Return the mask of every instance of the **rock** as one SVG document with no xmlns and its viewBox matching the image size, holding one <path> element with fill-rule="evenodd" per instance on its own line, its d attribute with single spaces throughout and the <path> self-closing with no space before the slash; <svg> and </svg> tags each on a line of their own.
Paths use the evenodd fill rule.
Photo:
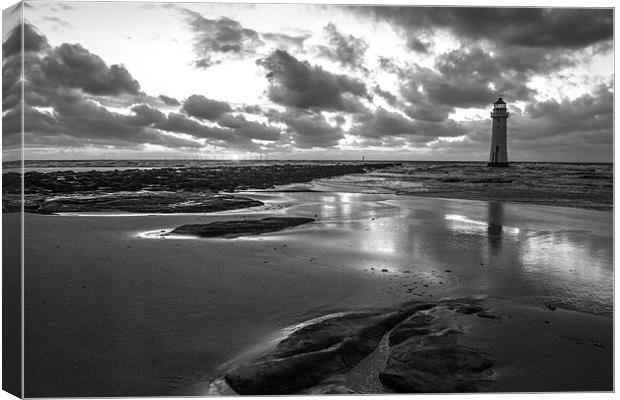
<svg viewBox="0 0 620 400">
<path fill-rule="evenodd" d="M 487 372 L 493 365 L 491 359 L 482 352 L 476 349 L 458 345 L 456 339 L 460 332 L 453 329 L 447 329 L 435 334 L 431 334 L 419 339 L 409 339 L 393 347 L 389 356 L 385 369 L 379 374 L 379 378 L 385 385 L 398 392 L 415 393 L 436 393 L 477 392 L 486 380 Z"/>
<path fill-rule="evenodd" d="M 314 221 L 314 219 L 306 218 L 284 217 L 270 217 L 258 220 L 246 220 L 218 221 L 206 224 L 191 224 L 183 225 L 171 231 L 168 235 L 194 235 L 202 237 L 234 237 L 242 235 L 247 235 L 258 234 L 277 231 L 287 228 L 309 223 Z"/>
<path fill-rule="evenodd" d="M 408 319 L 399 324 L 397 327 L 392 330 L 388 338 L 390 346 L 394 346 L 414 336 L 427 335 L 433 332 L 428 327 L 434 318 L 432 316 L 418 312 Z"/>
<path fill-rule="evenodd" d="M 239 366 L 226 373 L 224 377 L 228 385 L 240 394 L 261 395 L 293 394 L 318 385 L 331 375 L 345 373 L 358 363 L 375 349 L 386 332 L 404 319 L 418 311 L 433 306 L 422 303 L 413 303 L 397 311 L 386 310 L 353 312 L 340 315 L 313 323 L 296 330 L 278 344 L 272 353 L 255 362 Z"/>
<path fill-rule="evenodd" d="M 120 211 L 146 213 L 167 213 L 212 212 L 259 206 L 264 203 L 253 199 L 228 195 L 223 195 L 161 192 L 145 193 L 122 192 L 118 193 L 94 194 L 86 196 L 69 196 L 47 201 L 42 200 L 30 207 L 28 211 L 47 214 L 63 212 Z"/>
</svg>

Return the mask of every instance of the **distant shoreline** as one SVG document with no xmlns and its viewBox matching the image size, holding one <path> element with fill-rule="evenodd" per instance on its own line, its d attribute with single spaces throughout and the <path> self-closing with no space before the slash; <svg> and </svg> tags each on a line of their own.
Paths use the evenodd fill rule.
<svg viewBox="0 0 620 400">
<path fill-rule="evenodd" d="M 370 159 L 327 159 L 323 160 L 311 159 L 270 159 L 266 160 L 246 159 L 241 160 L 225 159 L 78 159 L 72 160 L 68 159 L 48 160 L 33 159 L 31 160 L 24 160 L 25 167 L 40 164 L 49 164 L 50 167 L 57 166 L 65 166 L 65 164 L 96 163 L 101 163 L 107 166 L 112 163 L 132 165 L 151 162 L 166 163 L 186 163 L 190 162 L 211 163 L 230 163 L 234 164 L 261 163 L 330 163 L 427 163 L 466 164 L 485 164 L 486 166 L 487 161 L 481 160 L 477 161 L 455 160 L 413 160 L 391 159 L 380 160 Z M 558 164 L 581 165 L 613 165 L 613 162 L 579 161 L 510 161 L 509 164 Z M 3 169 L 8 168 L 17 168 L 21 166 L 21 160 L 2 161 Z"/>
</svg>

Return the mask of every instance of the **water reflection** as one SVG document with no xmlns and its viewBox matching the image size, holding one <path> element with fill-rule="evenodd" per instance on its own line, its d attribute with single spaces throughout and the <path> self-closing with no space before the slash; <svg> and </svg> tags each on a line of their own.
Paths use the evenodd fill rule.
<svg viewBox="0 0 620 400">
<path fill-rule="evenodd" d="M 487 236 L 491 254 L 494 255 L 499 251 L 501 247 L 503 226 L 503 204 L 498 202 L 490 202 L 488 209 L 488 219 Z"/>
<path fill-rule="evenodd" d="M 479 202 L 399 197 L 392 201 L 376 195 L 346 193 L 322 193 L 316 195 L 317 202 L 306 211 L 318 214 L 321 227 L 317 244 L 323 253 L 331 251 L 348 260 L 342 262 L 363 269 L 386 267 L 390 271 L 409 270 L 418 276 L 442 275 L 437 280 L 454 283 L 449 287 L 455 295 L 481 295 L 520 299 L 532 304 L 542 305 L 552 303 L 569 308 L 608 315 L 612 309 L 612 236 L 611 223 L 605 219 L 606 214 L 592 214 L 586 210 L 552 209 L 497 202 Z"/>
<path fill-rule="evenodd" d="M 330 265 L 344 265 L 362 270 L 389 270 L 390 274 L 409 271 L 408 276 L 429 284 L 428 290 L 443 281 L 441 296 L 486 296 L 515 299 L 539 306 L 551 303 L 557 306 L 610 316 L 613 309 L 613 228 L 611 214 L 592 211 L 491 202 L 422 198 L 353 193 L 305 193 L 292 195 L 301 199 L 288 212 L 295 215 L 316 216 L 317 222 L 313 227 L 299 231 L 298 238 L 309 252 L 322 255 Z"/>
</svg>

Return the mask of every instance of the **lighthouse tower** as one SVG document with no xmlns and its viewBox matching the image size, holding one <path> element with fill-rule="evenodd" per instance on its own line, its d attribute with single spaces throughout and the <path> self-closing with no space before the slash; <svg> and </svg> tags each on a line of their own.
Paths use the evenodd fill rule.
<svg viewBox="0 0 620 400">
<path fill-rule="evenodd" d="M 500 96 L 495 103 L 491 113 L 492 123 L 492 133 L 490 153 L 489 163 L 487 165 L 490 167 L 508 167 L 507 146 L 507 121 L 509 114 L 507 111 L 507 105 Z"/>
</svg>

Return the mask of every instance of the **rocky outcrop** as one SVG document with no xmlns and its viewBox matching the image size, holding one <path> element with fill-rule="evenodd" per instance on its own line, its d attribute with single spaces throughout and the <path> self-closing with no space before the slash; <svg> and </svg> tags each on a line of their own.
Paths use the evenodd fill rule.
<svg viewBox="0 0 620 400">
<path fill-rule="evenodd" d="M 421 313 L 417 313 L 405 321 L 404 321 L 391 331 L 388 339 L 390 346 L 394 346 L 414 336 L 427 335 L 433 331 L 428 327 L 434 318 L 429 315 Z"/>
<path fill-rule="evenodd" d="M 421 309 L 432 307 L 425 304 L 415 304 L 397 311 L 371 311 L 347 313 L 302 327 L 291 334 L 278 345 L 274 351 L 263 359 L 253 363 L 242 365 L 225 374 L 226 383 L 240 394 L 267 395 L 296 393 L 316 386 L 332 375 L 344 373 L 352 368 L 375 349 L 386 332 L 403 320 Z"/>
<path fill-rule="evenodd" d="M 257 395 L 308 394 L 350 394 L 356 392 L 348 386 L 347 373 L 373 352 L 387 334 L 388 356 L 386 365 L 381 367 L 377 382 L 396 392 L 415 393 L 439 393 L 472 392 L 483 390 L 490 379 L 493 364 L 491 358 L 478 349 L 460 345 L 459 338 L 466 333 L 449 325 L 453 318 L 446 318 L 446 312 L 470 314 L 488 312 L 475 300 L 454 301 L 450 300 L 433 303 L 411 302 L 398 309 L 368 310 L 335 314 L 309 321 L 300 326 L 278 343 L 272 351 L 255 361 L 235 367 L 224 375 L 224 382 L 238 394 Z"/>
<path fill-rule="evenodd" d="M 297 164 L 284 163 L 267 165 L 217 165 L 202 167 L 173 168 L 130 169 L 108 171 L 61 171 L 45 173 L 30 171 L 24 174 L 24 193 L 69 193 L 91 191 L 99 189 L 108 191 L 167 190 L 171 191 L 184 190 L 208 190 L 214 192 L 251 188 L 262 189 L 278 185 L 307 182 L 316 179 L 363 172 L 395 166 L 395 163 L 341 163 Z M 20 176 L 16 171 L 3 174 L 3 193 L 20 193 Z"/>
<path fill-rule="evenodd" d="M 386 367 L 379 375 L 380 380 L 387 386 L 399 392 L 410 393 L 443 393 L 466 392 L 478 392 L 486 380 L 493 365 L 491 359 L 479 350 L 457 344 L 456 336 L 462 333 L 454 329 L 450 329 L 416 338 L 411 338 L 393 347 L 389 356 Z"/>
<path fill-rule="evenodd" d="M 270 217 L 258 220 L 244 220 L 218 221 L 206 224 L 191 224 L 183 225 L 171 231 L 168 235 L 190 235 L 204 237 L 234 237 L 244 235 L 254 235 L 264 233 L 279 231 L 288 228 L 312 222 L 315 220 L 310 218 L 288 217 Z"/>
<path fill-rule="evenodd" d="M 103 195 L 64 197 L 59 197 L 48 200 L 32 203 L 27 202 L 25 207 L 26 211 L 45 214 L 68 212 L 72 213 L 85 212 L 116 212 L 153 213 L 197 213 L 223 211 L 250 207 L 261 206 L 262 202 L 248 198 L 229 195 L 219 195 L 192 193 L 173 193 L 169 192 L 147 193 L 140 193 L 122 192 Z"/>
<path fill-rule="evenodd" d="M 328 178 L 341 175 L 362 173 L 394 166 L 394 163 L 333 163 L 299 164 L 282 163 L 266 165 L 215 165 L 202 167 L 135 169 L 96 171 L 60 171 L 45 173 L 29 171 L 24 174 L 24 204 L 26 212 L 55 212 L 46 209 L 67 208 L 67 212 L 80 211 L 100 211 L 102 203 L 95 201 L 84 201 L 78 198 L 79 206 L 74 204 L 70 208 L 68 202 L 46 204 L 50 199 L 60 195 L 77 198 L 81 195 L 88 195 L 92 197 L 103 197 L 113 194 L 150 192 L 156 194 L 175 193 L 190 199 L 201 194 L 212 195 L 216 193 L 252 189 L 265 189 L 280 185 L 309 182 L 315 179 Z M 3 212 L 17 212 L 21 210 L 21 174 L 14 172 L 3 173 Z M 201 207 L 165 208 L 146 210 L 148 212 L 204 212 Z M 136 205 L 127 205 L 122 210 L 118 204 L 112 209 L 124 211 L 136 211 Z"/>
</svg>

